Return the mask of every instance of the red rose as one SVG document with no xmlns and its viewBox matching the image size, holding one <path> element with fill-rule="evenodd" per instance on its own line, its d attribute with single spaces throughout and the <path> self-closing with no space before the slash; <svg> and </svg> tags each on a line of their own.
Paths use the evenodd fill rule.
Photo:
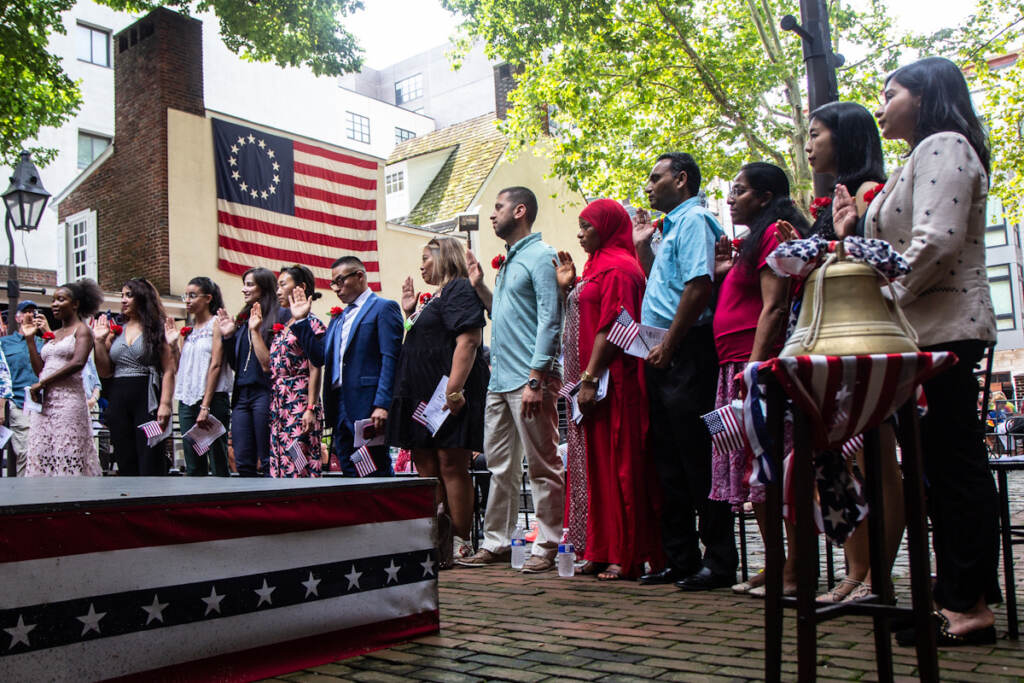
<svg viewBox="0 0 1024 683">
<path fill-rule="evenodd" d="M 107 326 L 111 332 L 116 335 L 120 335 L 123 331 L 123 327 L 115 323 L 111 323 Z"/>
<path fill-rule="evenodd" d="M 241 326 L 246 323 L 249 317 L 249 313 L 241 313 L 235 318 L 235 322 L 237 326 Z"/>
<path fill-rule="evenodd" d="M 878 183 L 872 188 L 865 192 L 864 199 L 866 203 L 870 203 L 884 188 L 884 183 Z"/>
<path fill-rule="evenodd" d="M 418 300 L 421 305 L 425 305 L 433 296 L 429 293 L 425 292 L 420 294 Z"/>
<path fill-rule="evenodd" d="M 744 240 L 740 239 L 732 239 L 731 244 L 732 250 L 738 252 L 741 250 Z"/>
<path fill-rule="evenodd" d="M 809 208 L 811 214 L 814 219 L 817 219 L 821 210 L 832 205 L 832 197 L 818 197 L 813 200 Z"/>
<path fill-rule="evenodd" d="M 189 326 L 185 326 L 180 330 L 180 334 L 182 338 L 187 338 L 187 337 L 193 330 L 193 328 Z"/>
<path fill-rule="evenodd" d="M 341 307 L 337 306 L 330 308 L 330 314 L 332 318 L 341 314 L 343 310 Z"/>
<path fill-rule="evenodd" d="M 285 326 L 284 324 L 279 323 L 275 323 L 272 329 L 274 333 L 280 332 L 280 331 L 284 330 Z"/>
<path fill-rule="evenodd" d="M 499 254 L 493 258 L 491 264 L 494 269 L 500 269 L 504 263 L 506 259 L 505 255 Z"/>
<path fill-rule="evenodd" d="M 582 282 L 582 277 L 578 276 L 577 275 L 575 282 L 576 284 L 580 284 L 578 283 Z"/>
<path fill-rule="evenodd" d="M 53 332 L 47 331 L 42 334 L 42 339 L 47 341 L 55 339 L 55 335 Z"/>
</svg>

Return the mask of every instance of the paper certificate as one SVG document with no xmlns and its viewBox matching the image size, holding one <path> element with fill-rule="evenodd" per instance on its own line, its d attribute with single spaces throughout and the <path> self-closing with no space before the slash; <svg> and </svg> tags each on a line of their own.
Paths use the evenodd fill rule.
<svg viewBox="0 0 1024 683">
<path fill-rule="evenodd" d="M 24 406 L 23 410 L 42 414 L 43 410 L 42 404 L 33 400 L 29 387 L 26 387 L 24 391 Z"/>
<path fill-rule="evenodd" d="M 639 327 L 639 332 L 629 347 L 625 349 L 625 353 L 644 359 L 646 359 L 654 347 L 660 344 L 668 330 L 663 328 L 654 327 L 640 324 Z"/>
<path fill-rule="evenodd" d="M 432 435 L 436 435 L 450 413 L 447 408 L 446 403 L 447 388 L 449 377 L 444 375 L 439 382 L 428 402 L 421 402 L 414 412 L 412 418 L 430 430 Z"/>
<path fill-rule="evenodd" d="M 386 435 L 382 430 L 379 434 L 374 426 L 372 418 L 354 421 L 353 447 L 357 449 L 364 445 L 369 446 L 383 445 L 386 440 Z"/>
<path fill-rule="evenodd" d="M 584 416 L 579 408 L 576 400 L 581 383 L 577 382 L 569 392 L 567 397 L 571 405 L 572 415 L 573 420 L 577 425 L 581 422 Z M 599 401 L 603 399 L 607 396 L 609 377 L 609 371 L 606 369 L 599 379 L 596 392 L 596 400 Z"/>
</svg>

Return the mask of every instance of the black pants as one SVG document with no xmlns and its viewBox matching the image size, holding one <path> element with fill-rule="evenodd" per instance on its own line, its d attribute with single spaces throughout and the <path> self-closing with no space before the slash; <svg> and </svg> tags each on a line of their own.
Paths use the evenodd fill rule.
<svg viewBox="0 0 1024 683">
<path fill-rule="evenodd" d="M 929 514 L 932 520 L 937 579 L 934 590 L 935 601 L 943 607 L 959 612 L 970 610 L 983 595 L 988 603 L 1001 602 L 997 573 L 999 543 L 997 491 L 988 464 L 983 431 L 977 408 L 979 389 L 973 370 L 984 355 L 986 343 L 981 341 L 958 341 L 922 348 L 922 351 L 953 351 L 960 362 L 923 384 L 928 403 L 928 414 L 922 418 L 920 425 Z"/>
<path fill-rule="evenodd" d="M 108 391 L 109 403 L 104 415 L 110 434 L 119 476 L 161 476 L 167 474 L 170 463 L 165 455 L 166 441 L 158 443 L 154 448 L 147 447 L 147 437 L 138 427 L 145 423 L 156 419 L 155 413 L 149 412 L 149 377 L 120 377 L 109 380 Z"/>
<path fill-rule="evenodd" d="M 359 477 L 355 466 L 350 459 L 354 451 L 353 443 L 354 437 L 351 431 L 344 424 L 340 424 L 332 431 L 332 450 L 337 457 L 342 473 L 347 477 Z M 369 446 L 369 451 L 377 470 L 366 476 L 381 477 L 387 477 L 394 476 L 394 471 L 391 464 L 390 451 L 388 445 Z"/>
<path fill-rule="evenodd" d="M 711 438 L 700 416 L 714 409 L 718 366 L 711 325 L 702 325 L 691 330 L 679 346 L 668 368 L 662 370 L 646 365 L 647 390 L 649 395 L 651 450 L 663 493 L 661 523 L 662 539 L 669 566 L 685 574 L 694 573 L 704 566 L 719 576 L 735 576 L 738 560 L 734 537 L 732 509 L 728 503 L 710 500 L 711 472 Z M 706 547 L 703 560 L 698 540 Z"/>
</svg>

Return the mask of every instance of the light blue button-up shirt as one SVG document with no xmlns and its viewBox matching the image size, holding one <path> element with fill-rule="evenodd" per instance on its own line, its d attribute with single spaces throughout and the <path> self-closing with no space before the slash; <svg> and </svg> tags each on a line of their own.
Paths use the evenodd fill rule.
<svg viewBox="0 0 1024 683">
<path fill-rule="evenodd" d="M 666 215 L 663 223 L 661 244 L 656 253 L 648 280 L 641 311 L 641 322 L 646 325 L 668 329 L 671 324 L 687 282 L 702 276 L 707 276 L 714 280 L 715 245 L 724 232 L 710 211 L 700 205 L 698 197 L 692 197 L 676 207 Z M 696 321 L 696 325 L 711 323 L 713 313 L 710 305 Z"/>
<path fill-rule="evenodd" d="M 514 391 L 526 384 L 531 370 L 537 370 L 560 373 L 559 358 L 563 305 L 557 283 L 553 261 L 556 257 L 556 250 L 541 241 L 541 233 L 532 233 L 515 243 L 508 251 L 507 257 L 498 274 L 492 299 L 491 372 L 489 390 L 496 392 Z"/>
</svg>

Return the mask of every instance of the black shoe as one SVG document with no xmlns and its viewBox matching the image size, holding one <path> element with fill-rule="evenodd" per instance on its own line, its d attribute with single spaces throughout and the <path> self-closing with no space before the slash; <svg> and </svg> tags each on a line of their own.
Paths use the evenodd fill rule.
<svg viewBox="0 0 1024 683">
<path fill-rule="evenodd" d="M 638 581 L 641 585 L 657 585 L 674 583 L 682 579 L 686 574 L 670 567 L 656 572 L 652 572 L 641 576 Z"/>
<path fill-rule="evenodd" d="M 975 630 L 961 635 L 953 634 L 948 631 L 949 621 L 941 612 L 936 611 L 932 613 L 937 645 L 939 647 L 994 644 L 996 640 L 995 626 L 991 626 Z M 913 627 L 896 632 L 894 637 L 900 646 L 915 646 L 917 642 L 917 631 Z"/>
<path fill-rule="evenodd" d="M 731 575 L 716 575 L 709 568 L 705 567 L 699 571 L 679 581 L 675 581 L 675 586 L 685 591 L 698 591 L 711 590 L 726 587 L 731 587 L 736 581 L 735 574 Z"/>
</svg>

